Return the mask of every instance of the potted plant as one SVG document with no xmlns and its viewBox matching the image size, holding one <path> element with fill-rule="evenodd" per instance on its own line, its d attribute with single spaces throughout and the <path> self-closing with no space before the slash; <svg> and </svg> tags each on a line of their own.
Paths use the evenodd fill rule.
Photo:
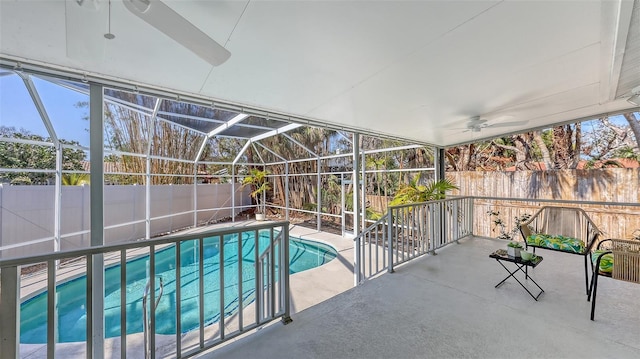
<svg viewBox="0 0 640 359">
<path fill-rule="evenodd" d="M 257 207 L 255 214 L 256 214 L 256 220 L 261 221 L 265 219 L 265 204 L 263 200 L 263 194 L 270 189 L 269 183 L 267 181 L 267 177 L 268 173 L 254 168 L 250 170 L 249 174 L 243 179 L 243 186 L 252 186 L 252 191 L 250 195 L 255 200 Z"/>
<path fill-rule="evenodd" d="M 520 252 L 523 248 L 521 244 L 517 242 L 511 241 L 511 242 L 507 244 L 507 252 L 508 256 L 515 257 L 520 257 Z"/>
</svg>

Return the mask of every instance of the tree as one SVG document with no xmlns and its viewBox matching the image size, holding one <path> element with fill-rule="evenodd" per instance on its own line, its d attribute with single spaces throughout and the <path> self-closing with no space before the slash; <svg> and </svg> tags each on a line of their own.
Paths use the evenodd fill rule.
<svg viewBox="0 0 640 359">
<path fill-rule="evenodd" d="M 589 123 L 590 130 L 584 133 L 584 140 L 581 147 L 582 158 L 594 164 L 601 163 L 618 158 L 625 158 L 636 159 L 640 154 L 637 141 L 634 137 L 633 128 L 638 122 L 634 118 L 632 112 L 624 115 L 627 123 L 620 121 L 615 121 L 607 117 L 596 120 Z"/>
<path fill-rule="evenodd" d="M 33 134 L 28 131 L 23 129 L 17 130 L 13 127 L 0 126 L 0 137 L 12 138 L 18 141 L 23 140 L 42 144 L 20 142 L 0 141 L 0 168 L 25 169 L 33 169 L 52 170 L 56 168 L 56 150 L 50 138 Z M 79 142 L 60 139 L 61 144 L 66 145 L 62 150 L 62 169 L 78 171 L 82 170 L 82 162 L 85 158 L 84 151 L 77 149 L 69 148 L 66 146 L 79 146 Z M 51 173 L 39 172 L 4 172 L 0 174 L 0 179 L 10 181 L 18 177 L 28 177 L 33 184 L 47 184 L 54 181 L 55 175 Z"/>
<path fill-rule="evenodd" d="M 108 176 L 114 181 L 123 184 L 144 184 L 146 180 L 147 165 L 145 156 L 149 149 L 152 157 L 150 172 L 154 174 L 151 178 L 151 184 L 182 184 L 193 183 L 193 176 L 196 169 L 193 164 L 185 161 L 195 161 L 201 144 L 206 139 L 201 133 L 188 129 L 189 125 L 195 127 L 202 123 L 190 117 L 217 118 L 223 117 L 219 110 L 204 106 L 173 101 L 162 100 L 159 110 L 165 113 L 184 113 L 186 117 L 179 120 L 180 125 L 160 117 L 153 119 L 148 115 L 114 103 L 106 103 L 104 116 L 106 147 L 120 152 L 131 153 L 114 156 L 120 170 L 132 174 L 128 175 L 117 174 Z M 106 95 L 148 108 L 154 108 L 156 98 L 114 90 L 105 90 Z M 212 145 L 206 146 L 199 160 L 204 161 L 212 160 Z M 79 102 L 76 107 L 87 107 L 89 103 Z M 234 141 L 218 141 L 225 143 Z M 239 146 L 234 152 L 239 152 Z M 207 166 L 201 166 L 204 171 Z"/>
<path fill-rule="evenodd" d="M 506 137 L 502 137 L 447 149 L 448 170 L 460 171 L 477 170 L 499 170 L 511 165 L 520 170 L 561 169 L 570 169 L 577 168 L 578 163 L 583 160 L 587 160 L 587 166 L 620 166 L 615 158 L 624 158 L 640 160 L 640 153 L 638 137 L 640 137 L 640 120 L 637 113 L 630 112 L 622 115 L 626 119 L 626 123 L 617 118 L 606 117 L 579 123 L 558 126 L 548 129 L 522 133 Z"/>
<path fill-rule="evenodd" d="M 640 118 L 638 118 L 638 113 L 633 113 L 629 112 L 629 113 L 622 114 L 627 121 L 634 135 L 636 143 L 635 147 L 637 151 L 640 150 Z"/>
</svg>

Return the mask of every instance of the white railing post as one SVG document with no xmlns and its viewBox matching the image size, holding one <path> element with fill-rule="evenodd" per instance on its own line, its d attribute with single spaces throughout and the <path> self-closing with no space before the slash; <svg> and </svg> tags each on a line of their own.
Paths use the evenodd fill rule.
<svg viewBox="0 0 640 359">
<path fill-rule="evenodd" d="M 321 181 L 321 161 L 319 156 L 318 155 L 317 164 L 317 189 L 316 200 L 317 204 L 316 208 L 317 224 L 317 231 L 321 231 L 321 214 L 322 210 L 321 197 L 321 188 L 322 190 Z"/>
<path fill-rule="evenodd" d="M 344 174 L 342 173 L 340 174 L 341 194 L 341 225 L 342 237 L 345 237 L 346 229 L 346 212 L 345 195 Z"/>
<path fill-rule="evenodd" d="M 468 225 L 469 234 L 474 235 L 474 217 L 475 219 L 474 212 L 474 198 L 469 196 L 468 201 L 468 207 L 467 211 L 469 220 Z"/>
<path fill-rule="evenodd" d="M 392 215 L 393 210 L 389 207 L 387 214 L 387 244 L 388 266 L 388 273 L 394 273 L 393 260 L 393 239 L 392 235 L 393 229 L 393 213 Z"/>
<path fill-rule="evenodd" d="M 281 265 L 281 281 L 283 284 L 284 289 L 282 292 L 283 301 L 284 305 L 284 313 L 282 318 L 282 322 L 286 325 L 292 322 L 290 315 L 290 285 L 289 250 L 289 228 L 287 224 L 282 227 L 282 232 L 283 236 L 281 239 L 280 243 L 282 254 L 280 257 Z"/>
<path fill-rule="evenodd" d="M 356 286 L 360 284 L 362 278 L 361 277 L 361 271 L 360 266 L 361 266 L 360 262 L 361 262 L 360 254 L 361 236 L 359 235 L 355 237 L 354 250 L 354 286 Z"/>
<path fill-rule="evenodd" d="M 2 268 L 0 272 L 0 304 L 0 318 L 2 318 L 2 322 L 0 326 L 0 352 L 3 358 L 11 359 L 15 359 L 19 358 L 20 309 L 20 278 L 19 274 L 20 268 L 15 266 Z"/>
</svg>

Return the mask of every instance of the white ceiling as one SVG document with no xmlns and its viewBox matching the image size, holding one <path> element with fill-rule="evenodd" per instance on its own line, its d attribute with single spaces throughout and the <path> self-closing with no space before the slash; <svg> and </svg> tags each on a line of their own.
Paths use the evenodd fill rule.
<svg viewBox="0 0 640 359">
<path fill-rule="evenodd" d="M 640 58 L 624 58 L 626 49 L 639 49 L 640 35 L 632 33 L 638 28 L 640 1 L 631 1 L 202 1 L 163 1 L 231 52 L 231 59 L 215 68 L 129 12 L 120 1 L 112 1 L 111 32 L 117 36 L 112 41 L 103 38 L 108 26 L 107 0 L 97 0 L 97 10 L 77 6 L 76 1 L 1 1 L 0 6 L 0 51 L 2 58 L 34 63 L 43 63 L 256 107 L 353 128 L 444 146 L 632 108 L 626 100 L 632 87 L 640 86 Z M 523 126 L 485 128 L 480 132 L 464 131 L 467 120 L 480 115 L 491 123 L 529 121 Z M 626 93 L 615 91 L 623 80 Z"/>
</svg>

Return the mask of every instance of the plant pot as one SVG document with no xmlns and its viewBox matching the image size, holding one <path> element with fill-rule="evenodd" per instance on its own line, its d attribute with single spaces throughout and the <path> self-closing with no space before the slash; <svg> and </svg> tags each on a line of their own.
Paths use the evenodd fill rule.
<svg viewBox="0 0 640 359">
<path fill-rule="evenodd" d="M 265 219 L 265 214 L 263 213 L 256 213 L 255 216 L 256 221 L 264 221 Z"/>
<path fill-rule="evenodd" d="M 520 257 L 520 254 L 521 248 L 507 247 L 507 252 L 508 256 L 513 257 Z"/>
</svg>

